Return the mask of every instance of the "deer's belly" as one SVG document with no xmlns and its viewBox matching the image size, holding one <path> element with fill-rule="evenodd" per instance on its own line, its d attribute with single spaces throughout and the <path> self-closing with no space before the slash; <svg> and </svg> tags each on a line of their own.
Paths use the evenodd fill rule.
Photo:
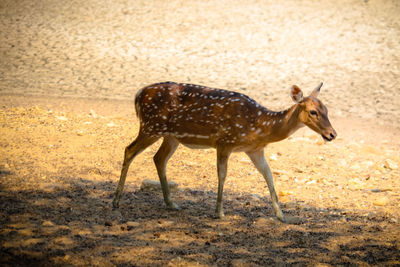
<svg viewBox="0 0 400 267">
<path fill-rule="evenodd" d="M 212 138 L 202 135 L 189 134 L 183 137 L 178 135 L 179 136 L 174 136 L 180 143 L 187 147 L 194 149 L 204 149 L 214 147 Z"/>
<path fill-rule="evenodd" d="M 195 144 L 185 143 L 181 142 L 183 145 L 189 148 L 194 149 L 207 149 L 212 147 L 209 145 Z"/>
</svg>

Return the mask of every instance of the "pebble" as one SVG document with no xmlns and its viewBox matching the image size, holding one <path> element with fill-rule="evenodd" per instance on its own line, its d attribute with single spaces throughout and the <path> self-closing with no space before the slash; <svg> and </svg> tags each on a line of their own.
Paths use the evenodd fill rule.
<svg viewBox="0 0 400 267">
<path fill-rule="evenodd" d="M 65 121 L 69 120 L 64 116 L 55 116 L 55 118 L 58 120 Z"/>
<path fill-rule="evenodd" d="M 318 182 L 315 180 L 311 180 L 307 182 L 306 181 L 306 185 L 316 184 Z"/>
<path fill-rule="evenodd" d="M 116 126 L 112 120 L 111 122 L 107 124 L 107 127 L 115 127 Z"/>
<path fill-rule="evenodd" d="M 50 221 L 46 220 L 48 221 L 44 221 L 42 224 L 42 226 L 50 227 L 55 225 L 54 224 L 54 223 Z"/>
<path fill-rule="evenodd" d="M 315 143 L 318 145 L 324 145 L 326 142 L 323 140 L 319 140 Z"/>
<path fill-rule="evenodd" d="M 272 161 L 277 161 L 278 160 L 277 155 L 278 154 L 273 154 L 268 158 Z"/>
<path fill-rule="evenodd" d="M 292 195 L 292 192 L 290 191 L 282 190 L 280 191 L 279 192 L 279 196 L 287 196 Z"/>
<path fill-rule="evenodd" d="M 395 162 L 389 159 L 386 159 L 385 162 L 384 167 L 391 170 L 394 170 L 398 169 L 398 164 Z"/>
<path fill-rule="evenodd" d="M 254 201 L 258 201 L 261 200 L 262 197 L 260 195 L 256 194 L 252 194 L 251 196 Z"/>
<path fill-rule="evenodd" d="M 94 118 L 97 118 L 98 116 L 95 112 L 95 111 L 91 109 L 89 112 L 89 115 Z"/>
<path fill-rule="evenodd" d="M 161 191 L 161 185 L 159 181 L 151 180 L 146 180 L 143 180 L 141 186 L 141 190 L 148 191 Z M 172 191 L 177 189 L 178 188 L 178 184 L 172 181 L 170 181 L 169 183 L 168 181 L 169 189 Z"/>
<path fill-rule="evenodd" d="M 130 230 L 133 228 L 139 227 L 140 225 L 140 223 L 138 222 L 133 221 L 130 221 L 126 222 L 127 229 Z"/>
<path fill-rule="evenodd" d="M 231 261 L 230 264 L 233 267 L 243 267 L 252 266 L 251 263 L 245 260 L 241 259 L 235 259 Z"/>
<path fill-rule="evenodd" d="M 384 206 L 388 204 L 389 203 L 389 199 L 386 197 L 382 197 L 378 199 L 373 202 L 374 205 L 377 206 Z"/>
<path fill-rule="evenodd" d="M 158 223 L 159 226 L 162 227 L 170 227 L 176 224 L 175 223 L 174 221 L 163 220 L 159 220 Z"/>
<path fill-rule="evenodd" d="M 347 163 L 345 159 L 339 159 L 339 163 L 342 167 L 346 167 L 347 165 Z"/>
<path fill-rule="evenodd" d="M 8 163 L 6 163 L 2 166 L 4 167 L 4 171 L 8 172 L 12 170 L 11 169 Z"/>
</svg>

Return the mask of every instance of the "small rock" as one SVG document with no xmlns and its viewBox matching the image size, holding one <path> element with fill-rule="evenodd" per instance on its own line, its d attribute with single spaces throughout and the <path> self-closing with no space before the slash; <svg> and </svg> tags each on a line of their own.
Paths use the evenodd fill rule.
<svg viewBox="0 0 400 267">
<path fill-rule="evenodd" d="M 55 225 L 54 224 L 54 223 L 50 221 L 46 220 L 48 221 L 44 221 L 42 224 L 42 226 L 50 227 Z"/>
<path fill-rule="evenodd" d="M 357 163 L 353 165 L 349 168 L 355 171 L 359 171 L 362 170 L 361 166 Z"/>
<path fill-rule="evenodd" d="M 389 199 L 386 197 L 382 197 L 378 199 L 373 202 L 374 205 L 377 206 L 384 206 L 388 204 L 389 203 Z"/>
<path fill-rule="evenodd" d="M 126 225 L 130 227 L 137 227 L 141 224 L 139 222 L 133 221 L 130 221 L 126 222 Z"/>
<path fill-rule="evenodd" d="M 111 122 L 107 124 L 107 127 L 115 127 L 116 126 L 112 120 Z"/>
<path fill-rule="evenodd" d="M 319 140 L 315 143 L 318 145 L 324 145 L 326 142 L 323 140 Z"/>
<path fill-rule="evenodd" d="M 339 163 L 342 167 L 346 167 L 347 165 L 347 163 L 345 159 L 341 159 L 340 158 Z"/>
<path fill-rule="evenodd" d="M 2 166 L 4 167 L 4 171 L 8 172 L 12 170 L 11 169 L 8 163 L 6 163 Z"/>
<path fill-rule="evenodd" d="M 277 155 L 278 154 L 273 154 L 268 158 L 273 161 L 277 161 L 278 160 Z"/>
<path fill-rule="evenodd" d="M 64 116 L 55 116 L 56 119 L 62 121 L 67 121 L 68 119 Z"/>
<path fill-rule="evenodd" d="M 261 218 L 257 218 L 253 223 L 254 226 L 257 227 L 268 227 L 269 224 L 274 221 L 274 218 L 270 217 L 272 218 L 259 217 Z"/>
<path fill-rule="evenodd" d="M 363 183 L 360 179 L 356 178 L 352 179 L 351 178 L 348 182 L 349 185 L 363 185 Z"/>
<path fill-rule="evenodd" d="M 138 222 L 133 221 L 129 221 L 126 223 L 127 229 L 128 231 L 132 230 L 132 229 L 140 226 L 140 223 Z"/>
<path fill-rule="evenodd" d="M 170 262 L 169 261 L 167 266 L 170 267 L 182 266 L 186 266 L 187 265 L 183 265 L 187 262 L 180 257 L 177 257 L 173 259 Z"/>
<path fill-rule="evenodd" d="M 83 136 L 84 134 L 85 133 L 81 130 L 77 131 L 77 133 L 78 136 Z"/>
<path fill-rule="evenodd" d="M 106 226 L 110 226 L 109 227 L 113 225 L 114 224 L 110 221 L 105 221 L 104 225 Z"/>
<path fill-rule="evenodd" d="M 281 175 L 279 178 L 279 180 L 284 181 L 288 181 L 290 179 L 289 176 L 284 174 L 285 175 Z"/>
<path fill-rule="evenodd" d="M 306 185 L 316 184 L 318 182 L 315 180 L 311 180 L 307 182 L 306 181 Z"/>
<path fill-rule="evenodd" d="M 98 116 L 95 112 L 95 111 L 91 109 L 89 112 L 89 115 L 94 118 L 97 118 Z"/>
<path fill-rule="evenodd" d="M 161 189 L 161 185 L 159 181 L 149 180 L 145 179 L 147 180 L 143 180 L 141 186 L 141 190 L 148 191 L 160 191 Z M 178 188 L 178 184 L 172 181 L 170 182 L 168 182 L 169 188 L 172 191 L 177 189 Z"/>
<path fill-rule="evenodd" d="M 175 223 L 174 221 L 160 220 L 158 220 L 158 225 L 161 227 L 169 227 L 174 225 Z"/>
<path fill-rule="evenodd" d="M 261 200 L 262 197 L 260 195 L 256 194 L 252 194 L 251 196 L 253 200 L 257 201 Z"/>
<path fill-rule="evenodd" d="M 398 167 L 397 163 L 389 159 L 386 159 L 385 162 L 384 167 L 391 170 L 395 170 L 399 168 Z"/>
<path fill-rule="evenodd" d="M 250 262 L 247 261 L 242 259 L 236 259 L 232 260 L 230 264 L 231 264 L 232 267 L 244 267 L 251 266 Z"/>
<path fill-rule="evenodd" d="M 370 167 L 374 165 L 374 162 L 372 161 L 363 161 L 362 163 L 363 167 Z"/>
<path fill-rule="evenodd" d="M 292 195 L 292 192 L 290 191 L 281 190 L 279 193 L 279 196 L 285 196 Z"/>
</svg>

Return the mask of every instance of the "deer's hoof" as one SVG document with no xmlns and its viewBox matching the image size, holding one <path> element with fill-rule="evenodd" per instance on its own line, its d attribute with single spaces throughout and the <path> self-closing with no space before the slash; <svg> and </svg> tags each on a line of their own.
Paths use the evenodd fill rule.
<svg viewBox="0 0 400 267">
<path fill-rule="evenodd" d="M 119 201 L 118 201 L 114 199 L 112 203 L 113 208 L 119 208 Z"/>
<path fill-rule="evenodd" d="M 217 212 L 216 215 L 218 219 L 224 219 L 225 217 L 225 216 L 224 212 Z"/>
<path fill-rule="evenodd" d="M 278 220 L 284 223 L 287 223 L 287 221 L 285 217 L 284 216 L 280 217 L 278 215 L 277 219 L 278 217 Z"/>
<path fill-rule="evenodd" d="M 178 205 L 173 202 L 171 202 L 167 204 L 168 209 L 175 210 L 180 210 L 181 209 Z"/>
</svg>

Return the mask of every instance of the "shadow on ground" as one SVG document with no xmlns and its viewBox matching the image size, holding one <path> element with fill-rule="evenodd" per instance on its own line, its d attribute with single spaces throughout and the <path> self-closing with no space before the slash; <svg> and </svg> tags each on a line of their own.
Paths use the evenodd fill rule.
<svg viewBox="0 0 400 267">
<path fill-rule="evenodd" d="M 214 208 L 216 197 L 214 192 L 199 190 L 179 190 L 173 193 L 175 201 L 182 207 L 181 211 L 166 210 L 161 195 L 157 192 L 142 191 L 136 188 L 126 187 L 119 209 L 111 209 L 111 201 L 116 184 L 111 182 L 96 182 L 79 178 L 67 177 L 58 177 L 68 183 L 59 186 L 21 191 L 12 191 L 2 186 L 0 193 L 0 241 L 0 266 L 28 266 L 91 265 L 106 266 L 110 265 L 125 266 L 189 265 L 193 264 L 221 266 L 244 266 L 296 264 L 303 265 L 319 263 L 329 265 L 369 265 L 398 264 L 400 257 L 398 238 L 390 234 L 390 229 L 395 226 L 387 222 L 384 216 L 367 217 L 342 210 L 322 210 L 314 207 L 300 208 L 294 203 L 283 203 L 283 209 L 287 215 L 305 218 L 304 222 L 297 225 L 284 224 L 271 217 L 273 213 L 268 198 L 257 198 L 252 195 L 225 192 L 225 205 L 226 217 L 223 221 L 214 218 Z M 13 174 L 1 171 L 0 177 Z"/>
</svg>

